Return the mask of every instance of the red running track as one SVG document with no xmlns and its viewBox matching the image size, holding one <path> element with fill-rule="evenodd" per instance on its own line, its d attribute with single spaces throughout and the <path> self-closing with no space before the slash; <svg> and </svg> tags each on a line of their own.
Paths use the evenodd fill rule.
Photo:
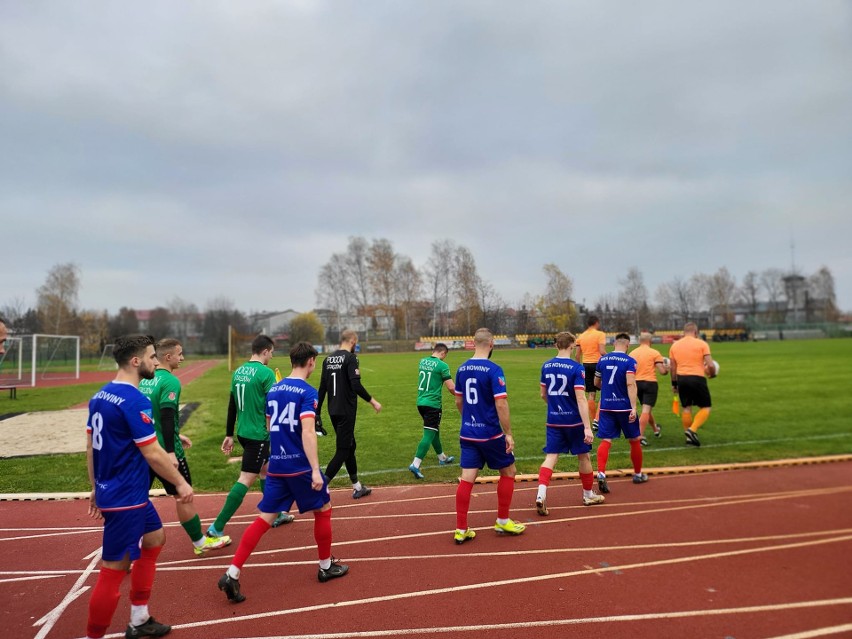
<svg viewBox="0 0 852 639">
<path fill-rule="evenodd" d="M 163 552 L 151 602 L 152 614 L 175 627 L 170 636 L 212 639 L 262 637 L 445 637 L 456 638 L 522 636 L 541 638 L 688 638 L 851 637 L 852 631 L 852 462 L 653 477 L 646 485 L 613 478 L 606 504 L 590 507 L 579 506 L 581 490 L 576 481 L 553 482 L 548 493 L 549 517 L 540 519 L 534 511 L 535 483 L 516 484 L 512 517 L 530 524 L 523 536 L 511 538 L 495 535 L 496 486 L 476 485 L 469 519 L 479 536 L 460 547 L 453 543 L 455 486 L 423 485 L 376 489 L 369 498 L 353 502 L 350 491 L 333 491 L 334 554 L 352 566 L 349 576 L 323 584 L 317 582 L 311 515 L 299 515 L 294 523 L 268 532 L 245 567 L 241 580 L 246 602 L 231 605 L 215 586 L 237 546 L 196 559 L 182 528 L 167 523 L 168 544 Z M 85 516 L 86 501 L 1 502 L 3 563 L 0 582 L 5 637 L 84 637 L 88 598 L 95 579 L 101 530 Z M 235 543 L 252 519 L 258 494 L 252 492 L 228 529 Z M 225 495 L 199 496 L 195 500 L 205 524 L 216 515 Z M 109 636 L 123 636 L 129 607 L 126 578 L 121 602 Z M 174 506 L 167 497 L 154 500 L 165 521 L 175 522 Z"/>
</svg>

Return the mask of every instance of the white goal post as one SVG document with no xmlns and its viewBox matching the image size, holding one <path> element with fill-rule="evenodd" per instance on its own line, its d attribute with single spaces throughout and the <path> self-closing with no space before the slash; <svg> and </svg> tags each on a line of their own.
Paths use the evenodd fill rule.
<svg viewBox="0 0 852 639">
<path fill-rule="evenodd" d="M 80 336 L 41 334 L 11 336 L 7 342 L 7 353 L 4 359 L 0 359 L 0 386 L 37 386 L 39 380 L 62 379 L 80 379 Z"/>
</svg>

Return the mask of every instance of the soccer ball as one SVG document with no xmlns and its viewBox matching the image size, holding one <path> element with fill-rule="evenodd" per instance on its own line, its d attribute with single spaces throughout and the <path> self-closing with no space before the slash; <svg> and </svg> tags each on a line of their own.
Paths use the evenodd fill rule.
<svg viewBox="0 0 852 639">
<path fill-rule="evenodd" d="M 712 366 L 707 366 L 707 373 L 710 378 L 714 378 L 714 377 L 718 376 L 720 369 L 719 363 L 715 360 L 712 360 Z"/>
</svg>

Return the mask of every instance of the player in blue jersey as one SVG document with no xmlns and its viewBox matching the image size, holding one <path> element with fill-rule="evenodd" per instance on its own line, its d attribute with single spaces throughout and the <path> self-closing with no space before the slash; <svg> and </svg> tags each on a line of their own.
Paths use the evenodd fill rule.
<svg viewBox="0 0 852 639">
<path fill-rule="evenodd" d="M 270 435 L 270 451 L 266 481 L 258 508 L 260 514 L 243 535 L 232 564 L 218 582 L 218 588 L 226 594 L 229 600 L 239 603 L 245 600 L 239 581 L 242 567 L 264 534 L 269 531 L 279 512 L 288 512 L 295 501 L 300 513 L 314 512 L 314 535 L 317 546 L 319 562 L 318 580 L 323 583 L 348 573 L 348 566 L 337 562 L 331 555 L 332 530 L 330 497 L 326 478 L 320 470 L 315 425 L 318 392 L 306 381 L 315 369 L 317 352 L 308 342 L 299 342 L 290 349 L 292 370 L 289 376 L 276 383 L 267 394 L 267 424 Z"/>
<path fill-rule="evenodd" d="M 589 454 L 594 436 L 591 429 L 588 404 L 585 393 L 585 367 L 572 359 L 576 337 L 568 331 L 558 333 L 556 337 L 557 356 L 544 363 L 541 370 L 540 387 L 541 398 L 547 403 L 545 459 L 539 470 L 539 483 L 536 501 L 536 508 L 539 515 L 546 517 L 549 513 L 546 503 L 547 488 L 560 454 L 572 454 L 578 457 L 579 474 L 583 488 L 583 503 L 587 506 L 603 503 L 606 499 L 593 491 L 594 476 Z"/>
<path fill-rule="evenodd" d="M 601 391 L 599 417 L 598 438 L 602 440 L 597 449 L 598 472 L 597 477 L 599 490 L 603 493 L 610 493 L 606 478 L 606 466 L 613 439 L 618 438 L 622 435 L 630 442 L 631 460 L 634 468 L 633 483 L 640 484 L 648 481 L 648 475 L 642 472 L 643 457 L 639 422 L 637 418 L 637 387 L 635 378 L 637 362 L 626 353 L 631 340 L 627 333 L 620 333 L 615 336 L 614 350 L 601 358 L 596 367 L 595 384 Z"/>
<path fill-rule="evenodd" d="M 494 527 L 497 532 L 518 535 L 524 531 L 525 526 L 510 519 L 509 514 L 514 489 L 515 461 L 513 453 L 514 443 L 511 426 L 505 376 L 501 367 L 489 360 L 495 343 L 489 328 L 479 328 L 474 335 L 474 356 L 458 368 L 455 383 L 456 406 L 462 417 L 460 432 L 460 457 L 461 477 L 456 496 L 457 529 L 454 534 L 455 543 L 460 544 L 475 537 L 475 531 L 469 528 L 467 521 L 472 489 L 478 473 L 486 464 L 500 473 L 497 490 L 498 504 L 498 517 Z"/>
<path fill-rule="evenodd" d="M 115 380 L 102 388 L 90 401 L 87 425 L 87 462 L 89 478 L 93 486 L 88 510 L 91 517 L 104 520 L 102 562 L 97 581 L 91 595 L 87 625 L 87 638 L 98 639 L 104 636 L 111 622 L 120 598 L 120 585 L 129 569 L 131 574 L 131 616 L 125 637 L 159 637 L 168 633 L 172 627 L 155 621 L 149 614 L 148 605 L 158 557 L 165 542 L 165 534 L 159 516 L 148 497 L 149 467 L 176 486 L 177 500 L 183 503 L 192 503 L 193 492 L 157 440 L 150 401 L 138 390 L 140 379 L 153 379 L 157 361 L 153 340 L 148 336 L 132 335 L 118 338 L 114 347 L 114 356 L 119 368 Z"/>
</svg>

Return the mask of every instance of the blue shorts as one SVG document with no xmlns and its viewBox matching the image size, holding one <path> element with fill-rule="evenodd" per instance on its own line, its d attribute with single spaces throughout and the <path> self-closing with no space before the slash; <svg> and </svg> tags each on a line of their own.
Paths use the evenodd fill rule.
<svg viewBox="0 0 852 639">
<path fill-rule="evenodd" d="M 610 411 L 600 410 L 598 420 L 598 428 L 597 437 L 600 439 L 616 439 L 623 435 L 628 440 L 640 437 L 640 427 L 638 418 L 631 422 L 629 420 L 629 411 Z"/>
<path fill-rule="evenodd" d="M 145 506 L 126 510 L 108 511 L 102 511 L 104 519 L 103 544 L 102 559 L 108 561 L 121 561 L 128 553 L 131 561 L 140 557 L 142 535 L 162 529 L 162 522 L 150 499 Z"/>
<path fill-rule="evenodd" d="M 486 463 L 491 470 L 499 470 L 515 463 L 514 455 L 506 452 L 506 443 L 505 436 L 483 442 L 474 442 L 460 438 L 460 468 L 473 468 L 482 469 Z"/>
<path fill-rule="evenodd" d="M 574 455 L 578 455 L 591 452 L 592 446 L 584 442 L 584 429 L 582 425 L 577 426 L 561 427 L 546 426 L 546 444 L 542 451 L 548 454 L 562 454 L 569 453 Z"/>
<path fill-rule="evenodd" d="M 311 487 L 311 471 L 293 476 L 267 476 L 262 498 L 258 506 L 258 510 L 264 513 L 288 512 L 295 500 L 300 513 L 321 509 L 330 499 L 327 477 L 321 473 L 323 480 L 323 487 L 318 492 Z"/>
</svg>

